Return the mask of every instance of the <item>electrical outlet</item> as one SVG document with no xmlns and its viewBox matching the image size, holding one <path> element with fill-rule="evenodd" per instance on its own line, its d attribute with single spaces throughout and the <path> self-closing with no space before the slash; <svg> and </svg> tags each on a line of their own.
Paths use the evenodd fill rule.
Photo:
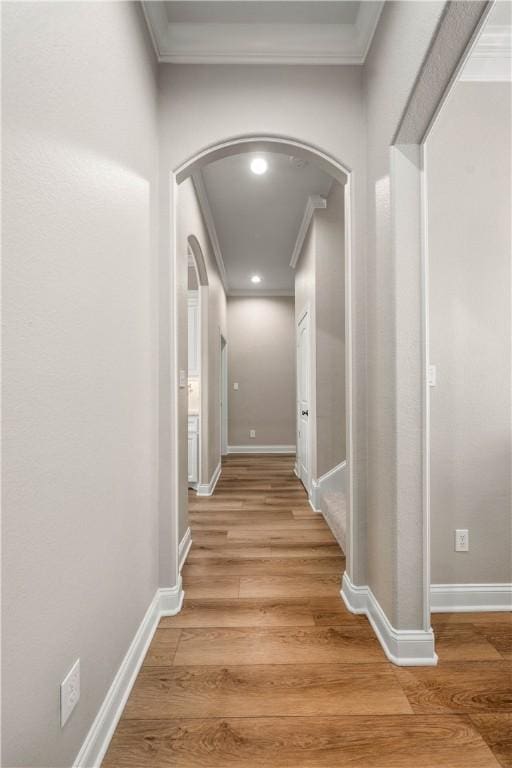
<svg viewBox="0 0 512 768">
<path fill-rule="evenodd" d="M 256 431 L 253 429 L 251 429 L 249 433 L 250 438 L 255 438 L 256 436 Z"/>
<path fill-rule="evenodd" d="M 469 536 L 468 529 L 457 529 L 455 532 L 455 551 L 460 552 L 467 552 L 469 549 Z"/>
<path fill-rule="evenodd" d="M 234 390 L 239 390 L 239 384 L 238 382 L 234 382 L 233 387 Z"/>
<path fill-rule="evenodd" d="M 60 691 L 61 729 L 69 718 L 80 697 L 80 659 L 78 659 L 73 666 L 61 684 Z"/>
</svg>

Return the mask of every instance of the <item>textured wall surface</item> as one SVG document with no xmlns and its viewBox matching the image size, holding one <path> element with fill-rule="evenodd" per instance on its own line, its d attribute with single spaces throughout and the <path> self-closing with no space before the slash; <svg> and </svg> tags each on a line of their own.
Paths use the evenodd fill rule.
<svg viewBox="0 0 512 768">
<path fill-rule="evenodd" d="M 3 765 L 24 768 L 71 766 L 158 585 L 157 444 L 157 353 L 155 205 L 157 163 L 156 82 L 153 56 L 135 3 L 3 3 L 3 191 L 3 360 L 3 546 L 2 603 Z M 78 656 L 81 661 L 81 699 L 67 724 L 60 730 L 59 685 Z"/>
<path fill-rule="evenodd" d="M 511 347 L 511 195 L 510 184 L 511 150 L 511 100 L 509 83 L 458 83 L 442 110 L 427 143 L 430 287 L 430 359 L 437 367 L 437 386 L 431 390 L 431 475 L 432 583 L 512 582 L 511 543 Z M 467 554 L 454 552 L 454 529 L 469 528 L 470 549 Z"/>
<path fill-rule="evenodd" d="M 207 273 L 208 287 L 204 289 L 202 306 L 201 331 L 202 340 L 201 359 L 202 391 L 201 395 L 203 432 L 200 483 L 209 482 L 220 460 L 220 334 L 227 338 L 226 299 L 224 289 L 218 273 L 208 234 L 201 213 L 192 181 L 188 178 L 179 186 L 178 201 L 178 267 L 179 305 L 178 310 L 179 368 L 187 371 L 187 301 L 188 273 L 187 266 L 188 238 L 194 235 L 201 249 Z M 188 389 L 179 389 L 180 445 L 180 480 L 179 535 L 181 539 L 188 526 L 187 499 L 187 469 Z"/>
<path fill-rule="evenodd" d="M 228 299 L 229 374 L 228 445 L 296 445 L 296 388 L 295 381 L 296 351 L 294 309 L 294 297 L 250 298 L 233 298 Z M 249 439 L 249 429 L 256 429 L 256 439 Z M 233 390 L 233 382 L 239 382 L 239 390 Z"/>
<path fill-rule="evenodd" d="M 364 86 L 367 111 L 367 267 L 366 290 L 367 327 L 368 458 L 367 551 L 367 581 L 392 623 L 398 627 L 418 627 L 422 624 L 421 511 L 417 509 L 418 484 L 416 476 L 410 482 L 411 513 L 418 518 L 414 523 L 406 522 L 408 537 L 402 537 L 400 551 L 407 563 L 399 574 L 398 537 L 401 531 L 397 524 L 397 447 L 399 435 L 419 435 L 415 418 L 409 409 L 397 409 L 397 387 L 396 368 L 398 335 L 407 330 L 407 321 L 398 328 L 396 319 L 397 285 L 402 276 L 395 262 L 394 222 L 391 205 L 393 182 L 390 147 L 444 8 L 445 2 L 386 2 L 364 69 Z M 419 385 L 412 406 L 413 412 L 422 397 Z M 418 349 L 409 350 L 416 365 Z M 416 323 L 417 317 L 408 317 L 408 323 Z M 414 285 L 419 286 L 420 277 L 418 272 Z"/>
</svg>

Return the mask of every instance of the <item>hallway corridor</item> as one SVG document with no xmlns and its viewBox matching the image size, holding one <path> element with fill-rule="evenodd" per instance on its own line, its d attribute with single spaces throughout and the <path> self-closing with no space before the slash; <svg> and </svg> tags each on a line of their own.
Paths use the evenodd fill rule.
<svg viewBox="0 0 512 768">
<path fill-rule="evenodd" d="M 433 617 L 440 663 L 438 667 L 398 668 L 388 662 L 366 618 L 348 613 L 339 594 L 345 559 L 322 517 L 312 511 L 302 486 L 293 473 L 293 457 L 231 455 L 224 460 L 221 478 L 213 497 L 201 498 L 191 493 L 189 508 L 193 545 L 183 572 L 186 596 L 181 614 L 161 620 L 104 762 L 102 768 L 286 768 L 460 768 L 512 766 L 510 727 L 510 614 L 438 614 Z"/>
</svg>

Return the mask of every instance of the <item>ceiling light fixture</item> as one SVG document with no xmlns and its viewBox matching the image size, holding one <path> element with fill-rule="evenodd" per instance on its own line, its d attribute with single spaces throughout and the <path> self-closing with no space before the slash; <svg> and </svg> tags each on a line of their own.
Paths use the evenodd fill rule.
<svg viewBox="0 0 512 768">
<path fill-rule="evenodd" d="M 268 168 L 268 164 L 266 160 L 261 157 L 257 157 L 252 160 L 250 164 L 250 168 L 253 173 L 257 175 L 261 175 L 265 173 Z"/>
<path fill-rule="evenodd" d="M 261 277 L 258 275 L 253 275 L 251 278 L 251 282 L 255 284 L 257 284 L 261 282 Z"/>
</svg>

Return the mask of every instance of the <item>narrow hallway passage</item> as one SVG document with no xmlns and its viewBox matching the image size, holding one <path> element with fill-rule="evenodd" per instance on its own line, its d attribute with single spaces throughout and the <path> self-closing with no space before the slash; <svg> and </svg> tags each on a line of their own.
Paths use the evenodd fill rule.
<svg viewBox="0 0 512 768">
<path fill-rule="evenodd" d="M 301 483 L 294 477 L 292 456 L 232 456 L 224 459 L 222 475 L 213 497 L 201 498 L 191 493 L 189 506 L 193 545 L 183 572 L 186 596 L 182 612 L 161 620 L 104 762 L 102 768 L 231 768 L 304 768 L 406 768 L 465 768 L 510 765 L 510 715 L 505 714 L 510 667 L 506 645 L 511 616 L 503 614 L 442 614 L 435 617 L 440 663 L 437 668 L 397 668 L 388 662 L 366 618 L 348 613 L 338 595 L 345 559 L 323 518 L 311 509 Z"/>
</svg>

